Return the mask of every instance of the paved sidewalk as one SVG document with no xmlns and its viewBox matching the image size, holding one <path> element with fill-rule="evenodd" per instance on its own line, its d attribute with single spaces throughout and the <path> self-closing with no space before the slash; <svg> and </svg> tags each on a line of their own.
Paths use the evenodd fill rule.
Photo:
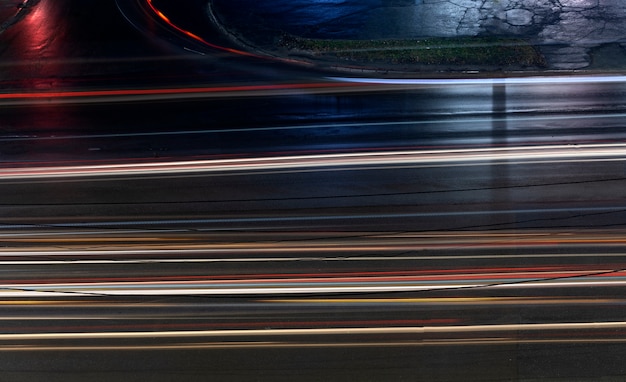
<svg viewBox="0 0 626 382">
<path fill-rule="evenodd" d="M 225 28 L 263 49 L 272 49 L 272 42 L 268 37 L 283 32 L 305 37 L 347 39 L 366 39 L 474 36 L 492 35 L 524 38 L 537 47 L 546 58 L 548 69 L 561 70 L 594 69 L 626 70 L 626 1 L 622 0 L 327 0 L 319 2 L 307 0 L 212 0 L 212 10 Z"/>
</svg>

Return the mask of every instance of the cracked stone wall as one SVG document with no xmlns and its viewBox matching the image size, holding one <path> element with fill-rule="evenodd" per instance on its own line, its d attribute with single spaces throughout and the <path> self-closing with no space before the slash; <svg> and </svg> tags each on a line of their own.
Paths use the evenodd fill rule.
<svg viewBox="0 0 626 382">
<path fill-rule="evenodd" d="M 380 0 L 386 5 L 372 14 L 370 27 L 364 29 L 368 35 L 362 37 L 371 38 L 382 35 L 386 37 L 469 36 L 483 35 L 516 36 L 528 38 L 542 49 L 551 67 L 566 69 L 584 68 L 590 64 L 589 50 L 604 44 L 614 43 L 626 50 L 626 1 L 622 0 L 408 0 Z"/>
<path fill-rule="evenodd" d="M 524 37 L 540 48 L 551 68 L 562 69 L 584 68 L 590 65 L 594 48 L 610 46 L 619 52 L 611 54 L 623 61 L 622 66 L 626 66 L 626 0 L 262 0 L 211 0 L 213 7 L 228 24 L 248 36 L 261 46 L 272 44 L 271 34 L 277 30 L 305 37 L 363 39 L 440 37 L 490 35 Z"/>
</svg>

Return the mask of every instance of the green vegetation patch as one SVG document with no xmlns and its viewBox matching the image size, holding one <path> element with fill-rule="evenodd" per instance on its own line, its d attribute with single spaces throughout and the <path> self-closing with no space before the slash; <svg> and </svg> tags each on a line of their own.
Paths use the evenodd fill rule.
<svg viewBox="0 0 626 382">
<path fill-rule="evenodd" d="M 310 39 L 289 35 L 283 35 L 279 40 L 278 45 L 291 53 L 308 55 L 314 57 L 344 60 L 359 63 L 382 63 L 404 65 L 418 64 L 425 65 L 521 66 L 540 67 L 545 66 L 544 58 L 534 47 L 524 40 L 498 37 L 459 37 L 447 38 L 360 40 Z"/>
</svg>

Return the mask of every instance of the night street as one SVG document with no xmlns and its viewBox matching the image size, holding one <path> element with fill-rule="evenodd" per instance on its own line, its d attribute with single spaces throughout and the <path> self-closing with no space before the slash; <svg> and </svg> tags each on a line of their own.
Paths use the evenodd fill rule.
<svg viewBox="0 0 626 382">
<path fill-rule="evenodd" d="M 620 381 L 626 378 L 625 262 L 626 240 L 625 160 L 626 146 L 625 7 L 617 2 L 530 2 L 312 1 L 165 1 L 0 0 L 0 289 L 0 380 L 5 381 L 346 381 Z M 288 34 L 304 39 L 501 38 L 525 39 L 546 61 L 546 67 L 461 67 L 335 62 L 276 46 L 276 37 Z"/>
</svg>

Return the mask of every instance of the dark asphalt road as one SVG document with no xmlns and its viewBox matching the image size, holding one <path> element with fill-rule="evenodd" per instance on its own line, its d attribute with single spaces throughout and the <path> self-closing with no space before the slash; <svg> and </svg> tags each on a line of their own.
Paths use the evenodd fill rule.
<svg viewBox="0 0 626 382">
<path fill-rule="evenodd" d="M 427 231 L 577 227 L 620 227 L 624 220 L 624 207 L 621 190 L 626 179 L 623 174 L 623 161 L 542 161 L 532 163 L 516 160 L 511 163 L 486 161 L 475 163 L 458 163 L 442 164 L 401 162 L 396 164 L 347 165 L 337 168 L 272 169 L 271 164 L 258 170 L 234 171 L 225 170 L 217 173 L 144 174 L 114 175 L 90 180 L 89 174 L 76 178 L 47 178 L 44 171 L 42 179 L 13 179 L 7 174 L 1 183 L 3 222 L 8 223 L 48 222 L 57 223 L 69 219 L 87 223 L 93 221 L 145 221 L 147 225 L 181 218 L 180 228 L 186 228 L 185 220 L 207 222 L 198 224 L 208 229 L 223 229 L 246 230 L 259 226 L 327 230 L 340 229 L 362 231 Z"/>
<path fill-rule="evenodd" d="M 106 352 L 95 350 L 67 351 L 62 350 L 34 352 L 28 351 L 4 352 L 2 365 L 5 377 L 18 381 L 36 381 L 44 378 L 51 381 L 83 380 L 104 381 L 121 378 L 131 381 L 151 380 L 158 381 L 204 381 L 208 377 L 216 380 L 233 381 L 261 380 L 266 381 L 289 381 L 295 379 L 306 381 L 357 379 L 363 381 L 393 380 L 398 381 L 426 380 L 437 381 L 481 380 L 486 381 L 526 380 L 531 381 L 556 381 L 564 379 L 592 381 L 601 378 L 611 381 L 619 381 L 623 374 L 620 355 L 625 347 L 619 344 L 599 345 L 579 344 L 547 345 L 537 344 L 523 345 L 515 344 L 494 346 L 474 345 L 462 348 L 444 345 L 405 347 L 400 346 L 382 347 L 326 347 L 313 352 L 311 348 L 261 349 L 220 348 L 211 350 L 166 350 L 158 351 L 126 350 Z M 379 366 L 384 359 L 398 366 L 392 369 Z M 44 372 L 32 370 L 32 362 L 36 362 Z M 552 356 L 556 351 L 561 355 L 556 359 Z"/>
<path fill-rule="evenodd" d="M 481 85 L 399 88 L 391 90 L 382 85 L 368 88 L 366 92 L 337 93 L 331 88 L 326 94 L 304 93 L 279 95 L 259 93 L 253 96 L 244 92 L 236 99 L 226 95 L 214 97 L 209 91 L 200 100 L 174 99 L 161 101 L 105 102 L 98 104 L 86 97 L 58 105 L 53 100 L 0 100 L 1 127 L 0 150 L 4 162 L 23 161 L 88 160 L 121 158 L 248 155 L 254 153 L 321 152 L 355 150 L 508 146 L 535 144 L 574 144 L 623 140 L 624 135 L 623 114 L 626 98 L 621 83 L 598 84 L 508 85 L 502 89 L 487 84 Z"/>
<path fill-rule="evenodd" d="M 286 380 L 298 375 L 305 380 L 381 379 L 490 380 L 622 377 L 623 365 L 616 361 L 624 346 L 624 327 L 609 327 L 623 318 L 622 264 L 624 209 L 620 204 L 623 160 L 597 163 L 481 163 L 470 166 L 382 166 L 378 169 L 296 171 L 262 170 L 258 172 L 161 176 L 156 175 L 66 179 L 8 180 L 3 181 L 3 292 L 16 296 L 5 299 L 5 335 L 0 335 L 3 371 L 19 380 L 67 379 L 67 375 L 98 380 L 114 377 L 161 380 L 214 378 L 228 380 Z M 305 279 L 323 289 L 297 292 Z M 347 277 L 362 291 L 343 289 Z M 202 292 L 176 292 L 176 288 L 189 288 L 190 283 Z M 593 357 L 593 368 L 580 362 Z M 115 297 L 120 287 L 129 297 Z M 614 209 L 589 212 L 590 207 Z M 419 279 L 425 275 L 441 283 Z"/>
</svg>

